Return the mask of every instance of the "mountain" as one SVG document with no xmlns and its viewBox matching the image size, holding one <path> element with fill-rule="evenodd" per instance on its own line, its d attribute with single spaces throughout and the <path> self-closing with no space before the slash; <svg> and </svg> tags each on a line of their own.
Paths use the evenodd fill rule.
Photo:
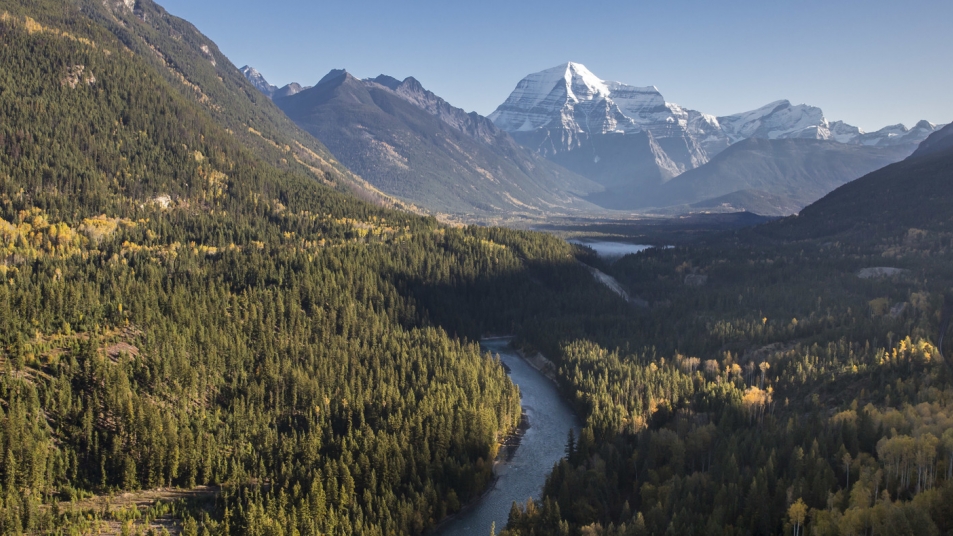
<svg viewBox="0 0 953 536">
<path fill-rule="evenodd" d="M 865 163 L 849 170 L 844 164 L 832 185 L 861 176 L 873 162 L 893 162 L 909 153 L 938 127 L 924 120 L 910 130 L 900 124 L 869 133 L 842 122 L 828 122 L 819 108 L 780 100 L 749 112 L 717 117 L 667 102 L 654 86 L 640 87 L 600 79 L 581 64 L 571 62 L 527 76 L 489 118 L 519 142 L 558 163 L 601 184 L 606 189 L 587 198 L 602 207 L 618 209 L 641 208 L 665 203 L 672 193 L 662 186 L 673 178 L 705 166 L 729 146 L 748 139 L 780 140 L 795 139 L 821 140 L 846 146 L 859 146 L 883 149 L 866 151 L 844 150 L 855 164 L 857 154 L 871 155 Z M 804 151 L 791 151 L 785 146 L 771 150 L 795 159 L 781 163 L 760 179 L 770 195 L 786 195 L 785 188 L 796 187 L 801 175 L 786 172 L 812 166 L 801 159 L 822 160 L 832 156 L 829 144 L 803 145 Z M 700 191 L 727 193 L 724 183 L 745 183 L 746 170 L 726 179 L 728 169 L 722 161 L 718 170 L 701 174 L 724 184 L 702 184 L 697 178 Z M 794 197 L 812 202 L 819 190 L 810 184 Z M 810 147 L 821 149 L 822 155 L 812 155 Z"/>
<path fill-rule="evenodd" d="M 242 73 L 255 88 L 270 98 L 279 88 L 269 83 L 259 71 L 247 65 L 239 69 Z"/>
<path fill-rule="evenodd" d="M 910 153 L 909 147 L 902 145 L 889 145 L 882 147 L 844 144 L 832 141 L 807 138 L 767 139 L 753 137 L 741 140 L 717 155 L 705 165 L 687 172 L 667 182 L 658 189 L 655 202 L 660 206 L 691 204 L 695 206 L 722 206 L 727 210 L 746 210 L 764 215 L 782 216 L 794 213 L 838 187 L 865 174 L 902 159 Z M 765 205 L 761 196 L 745 198 L 737 197 L 731 202 L 714 203 L 715 199 L 738 192 L 757 192 L 774 196 L 784 200 L 775 206 Z"/>
<path fill-rule="evenodd" d="M 820 139 L 829 139 L 829 133 L 825 130 L 826 122 L 820 109 L 815 107 L 804 105 L 792 106 L 788 100 L 782 100 L 767 105 L 752 111 L 718 118 L 723 131 L 727 134 L 732 143 L 753 137 L 771 139 L 799 138 Z M 852 132 L 854 129 L 848 125 L 839 125 L 839 132 Z"/>
<path fill-rule="evenodd" d="M 283 98 L 296 94 L 308 88 L 294 82 L 286 85 L 280 88 L 268 82 L 261 73 L 254 68 L 247 65 L 240 69 L 241 72 L 252 85 L 262 93 L 272 99 Z"/>
<path fill-rule="evenodd" d="M 788 100 L 781 100 L 767 105 L 753 111 L 717 118 L 722 129 L 733 143 L 750 138 L 775 139 L 805 139 L 828 140 L 844 144 L 871 146 L 893 146 L 902 145 L 915 146 L 936 130 L 937 126 L 926 121 L 920 121 L 911 130 L 901 124 L 889 126 L 872 133 L 865 133 L 862 129 L 847 124 L 841 121 L 827 122 L 820 108 L 806 105 L 792 105 Z"/>
<path fill-rule="evenodd" d="M 196 29 L 148 0 L 7 0 L 0 9 L 0 368 L 0 534 L 134 533 L 231 534 L 425 534 L 443 518 L 480 496 L 489 483 L 500 440 L 520 422 L 519 393 L 500 365 L 474 343 L 482 333 L 520 333 L 522 325 L 549 324 L 545 315 L 581 307 L 580 318 L 628 311 L 573 261 L 573 247 L 554 236 L 483 227 L 456 227 L 356 198 L 356 181 L 316 139 L 299 129 Z M 106 497 L 123 494 L 122 504 Z"/>
<path fill-rule="evenodd" d="M 293 82 L 275 90 L 271 96 L 273 99 L 277 99 L 292 96 L 302 91 L 310 88 L 310 86 L 302 86 L 299 84 Z"/>
<path fill-rule="evenodd" d="M 953 229 L 953 155 L 953 134 L 948 126 L 923 142 L 914 154 L 902 161 L 889 165 L 842 186 L 802 210 L 798 216 L 785 219 L 768 228 L 766 233 L 789 238 L 810 238 L 840 235 L 848 236 L 855 240 L 864 240 L 874 237 L 886 238 L 899 237 L 909 240 L 925 233 L 938 232 L 950 233 Z"/>
<path fill-rule="evenodd" d="M 383 192 L 441 213 L 493 215 L 514 213 L 540 215 L 552 212 L 595 211 L 599 208 L 579 198 L 601 189 L 598 184 L 557 166 L 519 145 L 506 133 L 486 118 L 454 107 L 424 88 L 412 77 L 402 81 L 383 75 L 371 80 L 360 80 L 343 70 L 333 70 L 312 88 L 275 101 L 291 119 L 323 142 L 348 167 Z"/>
<path fill-rule="evenodd" d="M 410 207 L 383 194 L 352 173 L 334 157 L 321 142 L 295 125 L 281 110 L 262 95 L 219 49 L 216 44 L 187 21 L 173 16 L 152 0 L 105 0 L 101 9 L 82 8 L 95 32 L 106 32 L 109 39 L 118 39 L 124 48 L 152 67 L 170 83 L 181 89 L 184 97 L 194 102 L 246 146 L 250 147 L 275 167 L 284 171 L 303 172 L 342 191 L 348 191 L 368 200 L 393 206 Z M 20 0 L 2 7 L 12 15 L 32 16 L 28 9 L 18 7 Z M 62 25 L 72 24 L 74 8 L 68 8 L 51 23 Z M 40 0 L 29 4 L 39 9 L 56 0 Z"/>
<path fill-rule="evenodd" d="M 664 181 L 703 164 L 713 155 L 727 147 L 729 141 L 720 130 L 716 118 L 666 103 L 656 88 L 630 86 L 615 82 L 604 82 L 579 63 L 569 63 L 524 77 L 510 96 L 489 118 L 521 143 L 558 163 L 603 185 L 606 191 L 590 199 L 607 208 L 630 208 L 642 205 L 647 192 Z"/>
<path fill-rule="evenodd" d="M 923 156 L 928 154 L 945 150 L 953 146 L 953 124 L 950 124 L 945 127 L 935 132 L 922 142 L 916 151 L 910 156 L 915 157 Z"/>
</svg>

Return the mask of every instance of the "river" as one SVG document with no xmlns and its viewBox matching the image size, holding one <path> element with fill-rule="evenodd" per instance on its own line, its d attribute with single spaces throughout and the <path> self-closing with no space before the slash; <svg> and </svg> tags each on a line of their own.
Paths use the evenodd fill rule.
<svg viewBox="0 0 953 536">
<path fill-rule="evenodd" d="M 509 348 L 509 339 L 493 339 L 481 341 L 483 349 L 499 355 L 502 361 L 510 370 L 510 379 L 520 388 L 522 408 L 528 419 L 529 426 L 511 460 L 497 462 L 496 469 L 497 479 L 493 487 L 475 504 L 445 524 L 438 533 L 442 536 L 473 535 L 488 536 L 494 523 L 497 533 L 505 527 L 513 501 L 523 504 L 529 498 L 540 499 L 546 478 L 553 466 L 564 454 L 569 430 L 573 428 L 577 437 L 579 433 L 578 420 L 567 403 L 561 398 L 554 383 L 547 378 Z"/>
</svg>

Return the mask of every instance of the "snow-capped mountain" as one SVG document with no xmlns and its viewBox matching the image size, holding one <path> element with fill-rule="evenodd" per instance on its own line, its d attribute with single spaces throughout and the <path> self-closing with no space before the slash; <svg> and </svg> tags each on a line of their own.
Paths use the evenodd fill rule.
<svg viewBox="0 0 953 536">
<path fill-rule="evenodd" d="M 841 143 L 871 146 L 906 145 L 917 145 L 938 129 L 937 125 L 924 121 L 919 121 L 912 130 L 901 124 L 889 126 L 869 134 L 859 128 L 840 121 L 828 122 L 820 108 L 807 105 L 792 105 L 788 100 L 780 100 L 752 111 L 719 118 L 717 120 L 732 143 L 750 138 L 779 139 L 803 138 L 835 141 Z"/>
<path fill-rule="evenodd" d="M 249 82 L 261 92 L 272 99 L 277 99 L 291 96 L 311 87 L 309 86 L 304 87 L 297 83 L 291 83 L 280 88 L 271 84 L 253 67 L 247 65 L 239 69 Z"/>
<path fill-rule="evenodd" d="M 655 86 L 639 87 L 616 82 L 604 82 L 581 64 L 571 62 L 524 77 L 506 101 L 489 117 L 496 125 L 512 134 L 517 140 L 553 160 L 606 186 L 621 186 L 632 181 L 632 170 L 638 170 L 639 178 L 651 183 L 659 183 L 706 163 L 710 158 L 728 146 L 729 142 L 714 117 L 667 103 Z"/>
<path fill-rule="evenodd" d="M 542 152 L 568 150 L 578 143 L 578 137 L 599 134 L 648 132 L 656 139 L 691 137 L 700 150 L 689 168 L 701 165 L 730 144 L 749 138 L 779 139 L 802 138 L 828 140 L 872 146 L 901 143 L 916 145 L 938 128 L 930 122 L 922 121 L 911 130 L 901 125 L 890 126 L 871 134 L 841 121 L 829 122 L 820 108 L 804 104 L 792 105 L 788 100 L 780 100 L 750 111 L 722 117 L 716 117 L 667 102 L 655 86 L 637 87 L 618 82 L 603 81 L 580 63 L 569 63 L 526 76 L 502 105 L 488 117 L 499 127 L 509 132 L 533 132 L 545 129 L 561 128 L 572 134 L 562 136 L 563 145 L 539 147 Z"/>
<path fill-rule="evenodd" d="M 633 120 L 626 118 L 615 104 L 608 100 L 609 92 L 608 86 L 580 64 L 570 63 L 533 74 L 523 79 L 507 100 L 489 118 L 502 129 L 512 132 L 527 132 L 546 127 L 560 126 L 573 131 L 606 133 L 612 131 L 624 131 L 637 128 Z M 590 117 L 594 111 L 596 116 Z M 600 110 L 600 105 L 606 109 Z"/>
<path fill-rule="evenodd" d="M 690 163 L 677 162 L 674 166 L 691 168 L 708 161 L 708 150 L 719 151 L 727 146 L 727 140 L 713 117 L 666 102 L 658 89 L 652 86 L 638 87 L 616 82 L 604 82 L 581 64 L 571 62 L 530 75 L 523 79 L 505 102 L 488 117 L 499 127 L 511 133 L 560 129 L 564 131 L 559 143 L 551 140 L 551 144 L 539 147 L 544 154 L 573 149 L 583 142 L 583 138 L 595 135 L 649 133 L 656 139 L 676 138 L 681 140 L 688 133 L 698 134 L 698 139 L 687 145 Z"/>
<path fill-rule="evenodd" d="M 278 87 L 271 84 L 255 69 L 253 67 L 246 65 L 240 69 L 241 72 L 252 85 L 261 92 L 270 97 L 278 90 Z"/>
<path fill-rule="evenodd" d="M 425 88 L 413 76 L 400 80 L 384 75 L 371 79 L 358 79 L 344 70 L 332 70 L 313 87 L 290 97 L 274 98 L 276 105 L 301 127 L 323 142 L 342 163 L 381 191 L 435 212 L 476 215 L 501 214 L 571 214 L 599 212 L 599 207 L 580 199 L 601 189 L 598 184 L 563 168 L 520 145 L 485 117 L 457 108 Z"/>
<path fill-rule="evenodd" d="M 718 118 L 723 131 L 733 143 L 750 138 L 779 139 L 801 138 L 814 139 L 829 139 L 830 135 L 827 123 L 820 108 L 804 105 L 793 106 L 788 100 L 780 100 L 751 111 Z M 841 131 L 849 131 L 851 126 L 844 124 Z"/>
<path fill-rule="evenodd" d="M 907 129 L 904 125 L 900 124 L 889 126 L 872 133 L 862 133 L 855 141 L 861 145 L 872 146 L 881 146 L 915 144 L 919 144 L 933 133 L 943 128 L 943 125 L 936 125 L 924 120 L 919 122 L 911 129 Z"/>
<path fill-rule="evenodd" d="M 909 155 L 937 126 L 924 120 L 910 129 L 897 124 L 870 133 L 841 121 L 829 121 L 818 107 L 780 100 L 747 112 L 719 117 L 667 102 L 657 88 L 603 80 L 579 63 L 568 63 L 524 77 L 503 104 L 488 117 L 465 113 L 424 88 L 412 76 L 401 81 L 384 75 L 360 81 L 342 70 L 332 70 L 310 91 L 294 83 L 278 89 L 251 67 L 241 69 L 247 79 L 301 125 L 320 139 L 346 164 L 384 192 L 442 212 L 542 211 L 544 206 L 569 211 L 608 209 L 631 210 L 671 206 L 709 206 L 708 199 L 730 200 L 730 206 L 744 209 L 749 199 L 779 199 L 777 214 L 809 203 L 842 184 Z"/>
<path fill-rule="evenodd" d="M 900 124 L 869 133 L 841 121 L 828 122 L 820 108 L 804 104 L 794 105 L 786 100 L 780 100 L 750 111 L 722 117 L 717 117 L 667 102 L 655 86 L 642 87 L 602 80 L 581 64 L 571 62 L 524 77 L 506 100 L 488 118 L 518 141 L 576 172 L 595 180 L 607 188 L 601 203 L 614 209 L 648 204 L 669 180 L 686 172 L 703 166 L 731 145 L 750 139 L 779 140 L 818 140 L 840 146 L 860 146 L 874 148 L 902 147 L 901 151 L 890 151 L 890 158 L 902 158 L 939 127 L 923 120 L 910 130 Z M 851 153 L 857 168 L 865 157 L 875 164 L 885 157 L 871 150 Z M 791 158 L 810 158 L 813 151 L 827 146 L 814 144 L 801 150 L 779 152 Z M 780 163 L 775 173 L 782 174 L 787 167 Z M 840 176 L 850 177 L 851 170 L 844 168 Z M 829 150 L 824 156 L 833 163 Z M 777 177 L 766 177 L 768 183 Z"/>
</svg>

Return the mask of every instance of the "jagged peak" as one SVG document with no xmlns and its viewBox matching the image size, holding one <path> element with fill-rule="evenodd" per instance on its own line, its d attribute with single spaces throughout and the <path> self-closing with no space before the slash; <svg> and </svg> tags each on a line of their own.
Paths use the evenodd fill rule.
<svg viewBox="0 0 953 536">
<path fill-rule="evenodd" d="M 380 74 L 375 78 L 367 80 L 373 82 L 388 88 L 392 90 L 396 90 L 400 85 L 401 81 L 393 77 L 384 74 Z"/>
<path fill-rule="evenodd" d="M 328 82 L 336 80 L 342 77 L 347 77 L 349 76 L 354 77 L 344 69 L 333 69 L 327 73 L 316 85 L 320 85 Z"/>
<path fill-rule="evenodd" d="M 412 89 L 418 91 L 427 91 L 419 81 L 415 78 L 411 76 L 406 78 L 402 81 L 400 85 L 406 88 Z"/>
<path fill-rule="evenodd" d="M 272 97 L 274 93 L 278 88 L 268 82 L 262 74 L 256 69 L 248 65 L 246 65 L 239 70 L 247 80 L 258 90 L 267 96 Z"/>
</svg>

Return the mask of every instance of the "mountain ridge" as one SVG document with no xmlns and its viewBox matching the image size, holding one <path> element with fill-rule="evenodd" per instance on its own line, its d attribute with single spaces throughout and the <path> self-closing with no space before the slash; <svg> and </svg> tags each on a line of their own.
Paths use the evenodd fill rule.
<svg viewBox="0 0 953 536">
<path fill-rule="evenodd" d="M 659 206 L 699 203 L 740 191 L 759 191 L 784 198 L 787 202 L 778 205 L 779 210 L 764 213 L 755 211 L 754 206 L 738 205 L 763 215 L 782 216 L 794 213 L 845 183 L 907 157 L 911 152 L 909 147 L 901 145 L 878 147 L 840 144 L 832 141 L 807 138 L 767 139 L 752 137 L 739 141 L 717 155 L 705 165 L 673 178 L 660 187 L 655 199 Z"/>
<path fill-rule="evenodd" d="M 927 137 L 940 129 L 931 122 L 921 121 L 911 128 L 895 124 L 870 133 L 840 121 L 828 121 L 819 107 L 779 100 L 748 112 L 717 117 L 667 102 L 655 86 L 635 86 L 600 79 L 583 65 L 571 62 L 524 77 L 507 100 L 487 118 L 456 108 L 426 89 L 413 76 L 401 80 L 385 75 L 361 81 L 387 89 L 456 130 L 487 144 L 499 143 L 498 129 L 507 132 L 517 143 L 595 184 L 568 190 L 569 195 L 583 198 L 571 209 L 641 211 L 649 208 L 719 206 L 755 211 L 774 206 L 779 210 L 765 215 L 785 215 L 812 202 L 842 184 L 909 155 Z M 474 208 L 483 213 L 528 209 L 538 211 L 543 207 L 517 196 L 521 203 L 495 202 Z M 430 193 L 422 204 L 448 212 L 465 212 L 473 208 L 455 202 L 448 206 Z M 251 67 L 248 79 L 278 102 L 285 98 Z M 391 180 L 388 192 L 408 201 L 420 201 L 420 195 L 408 188 L 399 189 Z M 713 203 L 716 199 L 737 192 L 756 192 L 752 195 L 735 196 L 736 203 Z M 349 164 L 374 178 L 378 173 L 354 158 Z M 318 85 L 347 72 L 331 70 Z M 766 196 L 784 200 L 773 205 L 762 202 Z M 785 141 L 794 139 L 824 142 L 796 144 Z M 442 195 L 454 197 L 453 188 L 444 188 Z M 785 161 L 767 162 L 768 153 Z M 558 206 L 568 199 L 558 191 Z M 722 152 L 742 144 L 721 159 Z M 338 145 L 335 151 L 357 150 Z M 742 143 L 751 139 L 762 140 L 754 144 Z"/>
<path fill-rule="evenodd" d="M 484 117 L 454 107 L 425 88 L 412 76 L 401 81 L 383 74 L 373 79 L 360 80 L 344 70 L 332 70 L 312 88 L 289 97 L 275 99 L 276 104 L 293 120 L 325 143 L 348 167 L 388 194 L 419 204 L 439 213 L 459 215 L 544 214 L 550 211 L 589 212 L 601 210 L 581 198 L 601 188 L 597 184 L 551 163 L 519 145 L 506 133 Z"/>
<path fill-rule="evenodd" d="M 833 187 L 869 172 L 872 165 L 907 156 L 919 142 L 938 129 L 937 125 L 922 120 L 911 129 L 901 125 L 892 125 L 870 133 L 840 121 L 828 122 L 820 108 L 779 100 L 748 112 L 717 117 L 667 102 L 655 86 L 640 87 L 602 80 L 581 64 L 571 62 L 525 76 L 506 100 L 488 117 L 522 144 L 554 161 L 603 185 L 607 190 L 590 198 L 595 204 L 614 209 L 635 209 L 663 204 L 670 195 L 667 183 L 687 172 L 704 168 L 718 155 L 734 144 L 752 138 L 765 140 L 814 139 L 843 145 L 845 154 L 858 152 L 847 147 L 877 148 L 864 152 L 871 157 L 853 170 L 845 170 L 831 183 Z M 798 176 L 784 174 L 784 168 L 800 168 L 804 163 L 795 159 L 778 167 L 765 181 L 779 185 L 796 185 Z M 714 183 L 705 187 L 723 194 L 730 193 Z M 769 195 L 787 195 L 769 188 Z M 809 203 L 815 198 L 796 196 Z M 697 195 L 691 202 L 703 201 Z"/>
<path fill-rule="evenodd" d="M 932 232 L 950 232 L 953 226 L 953 195 L 948 193 L 953 182 L 953 144 L 950 139 L 951 127 L 945 127 L 943 136 L 922 142 L 920 148 L 906 159 L 881 168 L 838 188 L 806 207 L 798 214 L 775 223 L 763 230 L 765 234 L 791 239 L 815 238 L 829 236 L 848 236 L 856 240 L 868 240 L 874 236 L 887 238 L 909 236 Z M 939 140 L 947 143 L 933 145 Z"/>
</svg>

